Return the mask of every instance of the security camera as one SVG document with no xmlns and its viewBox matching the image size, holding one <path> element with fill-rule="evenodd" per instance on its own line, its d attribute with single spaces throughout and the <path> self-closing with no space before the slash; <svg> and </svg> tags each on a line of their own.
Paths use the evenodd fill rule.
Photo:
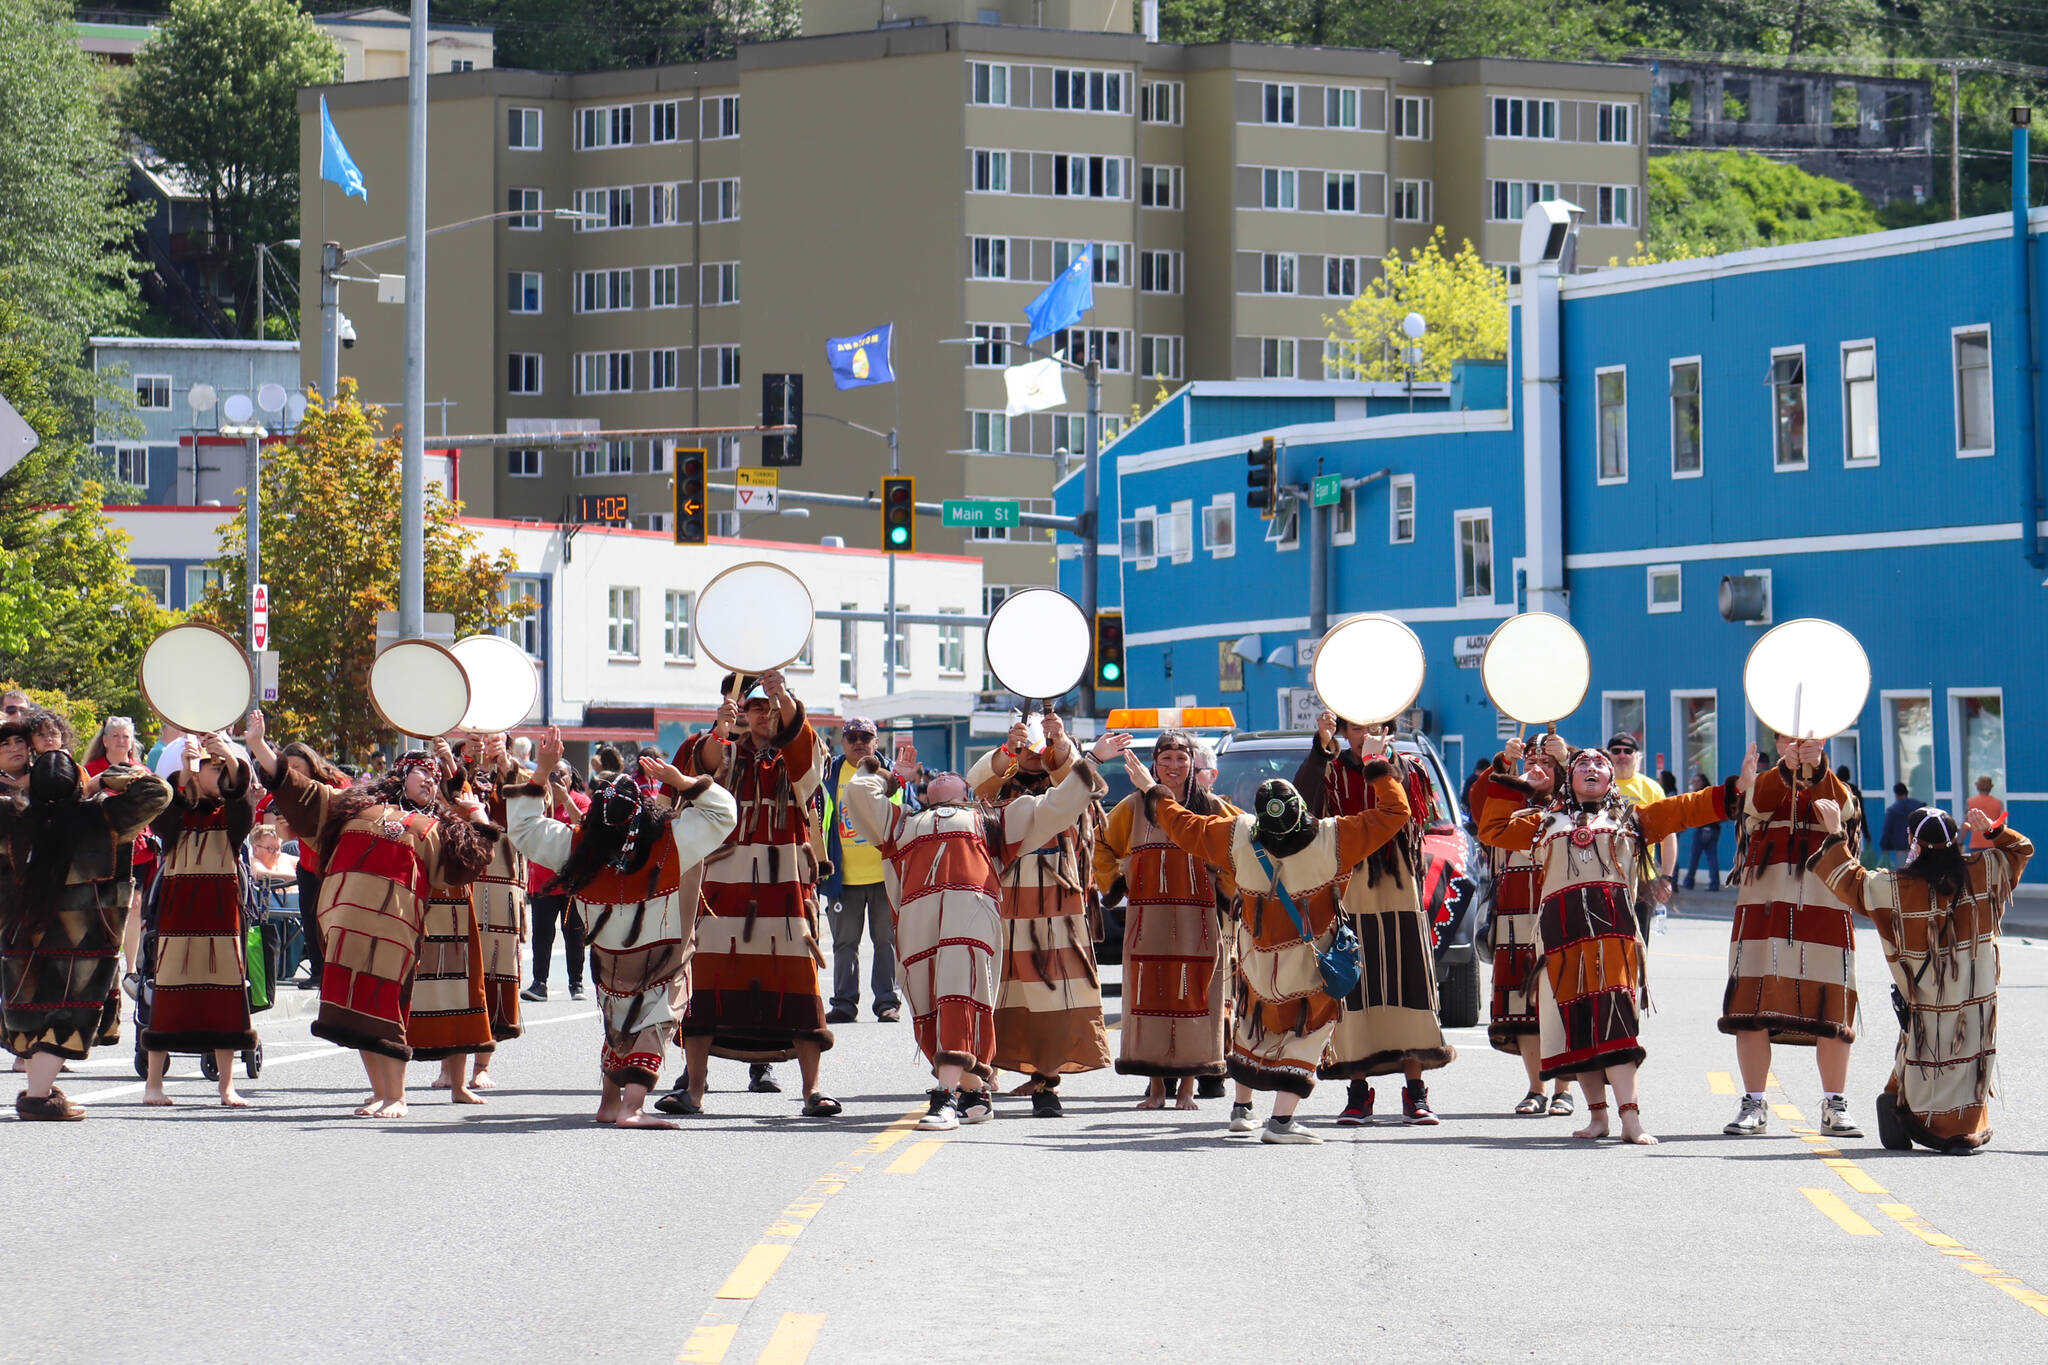
<svg viewBox="0 0 2048 1365">
<path fill-rule="evenodd" d="M 345 314 L 338 314 L 338 325 L 337 332 L 342 345 L 346 349 L 353 348 L 357 341 L 357 334 L 353 321 Z"/>
</svg>

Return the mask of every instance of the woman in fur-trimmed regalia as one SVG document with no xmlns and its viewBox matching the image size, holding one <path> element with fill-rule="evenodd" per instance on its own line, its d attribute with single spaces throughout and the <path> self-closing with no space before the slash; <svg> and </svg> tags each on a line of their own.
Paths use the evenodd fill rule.
<svg viewBox="0 0 2048 1365">
<path fill-rule="evenodd" d="M 1125 900 L 1124 973 L 1118 1073 L 1150 1077 L 1142 1109 L 1164 1108 L 1168 1081 L 1175 1081 L 1178 1109 L 1196 1109 L 1196 1078 L 1225 1075 L 1226 954 L 1223 929 L 1234 888 L 1226 876 L 1177 846 L 1146 816 L 1142 797 L 1135 791 L 1118 804 L 1095 838 L 1094 867 L 1098 889 L 1113 899 L 1120 882 Z M 1178 801 L 1197 815 L 1236 814 L 1236 809 L 1204 789 L 1194 777 L 1195 741 L 1185 730 L 1166 730 L 1159 735 L 1153 752 L 1152 775 Z"/>
<path fill-rule="evenodd" d="M 482 944 L 482 969 L 486 1006 L 494 1041 L 502 1043 L 523 1033 L 520 1011 L 521 945 L 529 939 L 528 862 L 509 838 L 493 846 L 491 862 L 475 883 L 473 901 Z M 504 790 L 521 779 L 518 767 L 507 752 L 503 734 L 474 739 L 465 752 L 469 784 L 492 823 L 508 829 Z M 471 1085 L 474 1089 L 496 1088 L 489 1072 L 491 1053 L 478 1053 Z"/>
<path fill-rule="evenodd" d="M 1893 873 L 1862 869 L 1843 833 L 1844 813 L 1836 801 L 1815 801 L 1813 812 L 1825 830 L 1827 840 L 1811 859 L 1811 871 L 1878 930 L 1901 1006 L 1901 1032 L 1890 1077 L 1878 1102 L 1880 1133 L 1887 1147 L 1904 1150 L 1916 1142 L 1939 1152 L 1965 1153 L 1983 1146 L 1992 1137 L 1987 1104 L 1994 1090 L 2000 933 L 2005 910 L 2033 851 L 2030 841 L 1981 810 L 1968 811 L 1969 827 L 1988 847 L 1965 854 L 1962 831 L 1946 812 L 1931 806 L 1913 814 L 1908 865 Z"/>
<path fill-rule="evenodd" d="M 492 847 L 502 835 L 479 805 L 451 806 L 441 792 L 440 761 L 428 753 L 405 753 L 379 779 L 339 792 L 288 766 L 267 742 L 261 711 L 252 713 L 245 737 L 265 785 L 274 793 L 276 805 L 295 829 L 312 831 L 325 861 L 318 918 L 325 946 L 320 1011 L 311 1028 L 315 1035 L 361 1052 L 373 1095 L 354 1111 L 359 1117 L 405 1117 L 405 1064 L 412 1056 L 407 1028 L 430 887 L 465 888 L 488 866 Z"/>
<path fill-rule="evenodd" d="M 1753 757 L 1741 778 L 1719 786 L 1633 807 L 1615 786 L 1612 762 L 1603 750 L 1572 750 L 1554 733 L 1545 739 L 1545 753 L 1567 773 L 1568 797 L 1549 809 L 1527 809 L 1522 790 L 1489 779 L 1480 824 L 1481 841 L 1500 850 L 1531 850 L 1538 868 L 1538 1005 L 1542 1078 L 1576 1077 L 1588 1099 L 1590 1122 L 1573 1136 L 1592 1141 L 1608 1135 L 1606 1086 L 1615 1091 L 1624 1141 L 1644 1146 L 1657 1142 L 1641 1124 L 1636 1070 L 1646 1054 L 1640 1039 L 1639 998 L 1643 982 L 1644 947 L 1634 909 L 1647 848 L 1684 829 L 1727 819 L 1754 775 Z M 1504 752 L 1512 764 L 1522 757 L 1521 741 L 1510 741 Z"/>
<path fill-rule="evenodd" d="M 1490 932 L 1492 989 L 1488 1027 L 1489 1044 L 1496 1050 L 1520 1056 L 1526 1071 L 1527 1095 L 1513 1107 L 1516 1114 L 1570 1116 L 1576 1107 L 1565 1076 L 1554 1078 L 1548 1099 L 1543 1092 L 1535 967 L 1539 957 L 1537 904 L 1539 869 L 1530 849 L 1498 849 L 1481 845 L 1492 869 L 1493 914 Z M 1519 776 L 1505 752 L 1496 757 L 1490 778 L 1498 788 L 1518 791 L 1521 810 L 1548 808 L 1564 784 L 1555 765 L 1539 751 L 1524 751 Z M 1483 783 L 1474 786 L 1483 801 L 1486 788 Z"/>
</svg>

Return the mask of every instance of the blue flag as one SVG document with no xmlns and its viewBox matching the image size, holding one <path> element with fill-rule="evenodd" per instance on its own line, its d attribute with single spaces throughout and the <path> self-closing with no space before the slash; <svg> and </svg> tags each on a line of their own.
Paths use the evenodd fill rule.
<svg viewBox="0 0 2048 1365">
<path fill-rule="evenodd" d="M 350 155 L 332 121 L 324 93 L 320 98 L 321 128 L 322 132 L 321 179 L 341 185 L 348 196 L 367 198 L 367 192 L 361 172 Z"/>
<path fill-rule="evenodd" d="M 893 322 L 849 337 L 827 338 L 828 363 L 837 389 L 842 390 L 894 382 L 892 358 Z"/>
<path fill-rule="evenodd" d="M 1026 343 L 1034 343 L 1053 333 L 1070 327 L 1094 306 L 1092 282 L 1092 248 L 1091 243 L 1047 289 L 1025 306 L 1024 312 L 1032 327 Z"/>
</svg>

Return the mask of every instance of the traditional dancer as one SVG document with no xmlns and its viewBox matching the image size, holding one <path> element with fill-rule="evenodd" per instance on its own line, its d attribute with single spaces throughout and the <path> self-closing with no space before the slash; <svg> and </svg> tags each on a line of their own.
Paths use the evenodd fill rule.
<svg viewBox="0 0 2048 1365">
<path fill-rule="evenodd" d="M 1105 734 L 1093 747 L 1090 760 L 1069 766 L 1062 780 L 1040 795 L 1016 796 L 994 810 L 974 802 L 967 781 L 953 773 L 932 774 L 926 782 L 924 810 L 916 810 L 894 800 L 896 792 L 919 776 L 914 749 L 899 750 L 894 770 L 886 774 L 873 756 L 867 757 L 846 792 L 848 817 L 859 835 L 882 851 L 894 915 L 902 987 L 913 1013 L 914 1035 L 939 1084 L 928 1092 L 928 1112 L 915 1126 L 939 1132 L 990 1119 L 997 1044 L 998 953 L 1004 938 L 1001 871 L 1071 826 L 1092 802 L 1099 779 L 1093 765 L 1127 749 L 1129 735 Z"/>
<path fill-rule="evenodd" d="M 1526 1071 L 1527 1094 L 1514 1108 L 1514 1114 L 1570 1116 L 1576 1107 L 1565 1076 L 1555 1077 L 1547 1100 L 1543 1090 L 1536 968 L 1540 955 L 1537 912 L 1540 875 L 1533 853 L 1527 849 L 1506 850 L 1483 846 L 1492 870 L 1493 915 L 1490 934 L 1493 984 L 1487 1038 L 1494 1049 L 1520 1056 Z M 1496 758 L 1490 774 L 1496 787 L 1518 791 L 1521 809 L 1546 810 L 1564 785 L 1555 766 L 1539 751 L 1524 750 L 1520 776 L 1504 752 Z M 1473 785 L 1483 801 L 1486 788 L 1483 779 Z"/>
<path fill-rule="evenodd" d="M 321 851 L 315 841 L 318 830 L 295 830 L 299 847 L 297 873 L 300 920 L 309 975 L 298 987 L 302 990 L 318 990 L 323 973 L 322 940 L 317 917 L 323 874 Z M 337 791 L 346 791 L 352 784 L 346 774 L 303 742 L 293 741 L 280 750 L 285 763 L 302 776 L 315 780 Z"/>
<path fill-rule="evenodd" d="M 1778 763 L 1760 772 L 1740 810 L 1736 910 L 1731 930 L 1728 975 L 1719 1029 L 1734 1036 L 1744 1091 L 1736 1118 L 1723 1128 L 1725 1135 L 1758 1136 L 1768 1132 L 1769 1110 L 1764 1097 L 1775 1041 L 1814 1046 L 1823 1091 L 1819 1131 L 1833 1137 L 1862 1137 L 1844 1098 L 1857 1012 L 1853 919 L 1849 907 L 1825 884 L 1807 875 L 1809 859 L 1825 836 L 1813 808 L 1820 799 L 1848 809 L 1852 797 L 1826 763 L 1823 741 L 1777 738 Z"/>
<path fill-rule="evenodd" d="M 1983 851 L 1965 854 L 1960 829 L 1947 813 L 1932 807 L 1916 812 L 1910 834 L 1909 863 L 1897 872 L 1870 872 L 1861 867 L 1843 831 L 1846 816 L 1837 803 L 1823 797 L 1812 806 L 1828 837 L 1810 864 L 1821 880 L 1877 928 L 1901 1004 L 1901 1032 L 1891 1074 L 1878 1101 L 1880 1134 L 1888 1148 L 1905 1150 L 1915 1142 L 1941 1152 L 1970 1152 L 1991 1138 L 1987 1101 L 1994 1092 L 1999 956 L 1998 939 L 2005 911 L 2033 850 L 2029 841 L 1980 808 L 1967 812 L 1973 842 Z"/>
<path fill-rule="evenodd" d="M 1092 801 L 1072 824 L 1022 856 L 1006 861 L 1001 873 L 1005 942 L 1002 985 L 996 1009 L 997 1068 L 1027 1073 L 1035 1117 L 1061 1117 L 1064 1109 L 1057 1090 L 1061 1076 L 1110 1066 L 1094 943 L 1101 911 L 1092 879 L 1093 842 L 1102 817 Z M 1064 780 L 1075 763 L 1074 750 L 1057 715 L 1046 716 L 1043 755 L 1026 747 L 1023 724 L 1013 727 L 1007 743 L 976 762 L 966 779 L 977 798 L 998 806 L 1023 795 L 1041 795 Z"/>
<path fill-rule="evenodd" d="M 808 804 L 822 777 L 822 744 L 778 669 L 756 679 L 726 678 L 718 718 L 709 731 L 684 743 L 676 765 L 685 776 L 709 776 L 734 796 L 740 814 L 723 850 L 706 860 L 703 877 L 706 913 L 698 922 L 693 994 L 681 1029 L 688 1057 L 688 1108 L 701 1109 L 711 1054 L 758 1063 L 798 1058 L 807 1117 L 831 1117 L 842 1107 L 819 1087 L 820 1057 L 834 1042 L 820 988 L 819 968 L 826 963 L 818 944 L 817 861 L 810 844 Z"/>
<path fill-rule="evenodd" d="M 147 914 L 156 932 L 148 979 L 149 1023 L 140 1040 L 148 1055 L 143 1103 L 152 1106 L 172 1105 L 163 1083 L 170 1053 L 212 1055 L 216 1065 L 219 1102 L 225 1108 L 247 1107 L 234 1085 L 235 1054 L 258 1047 L 248 996 L 243 910 L 251 895 L 241 849 L 255 823 L 255 797 L 249 764 L 216 732 L 188 742 L 174 786 L 174 799 L 151 825 L 162 845 L 161 866 Z"/>
<path fill-rule="evenodd" d="M 1113 900 L 1120 882 L 1126 905 L 1121 1036 L 1117 1073 L 1150 1077 L 1141 1109 L 1163 1109 L 1168 1081 L 1175 1081 L 1177 1108 L 1196 1109 L 1196 1078 L 1225 1075 L 1224 1003 L 1227 988 L 1224 926 L 1233 886 L 1204 862 L 1174 845 L 1146 816 L 1143 797 L 1135 791 L 1119 803 L 1094 841 L 1094 870 L 1098 889 Z M 1153 752 L 1152 779 L 1190 811 L 1201 816 L 1240 814 L 1235 808 L 1210 794 L 1194 776 L 1195 744 L 1188 732 L 1168 729 L 1159 735 Z"/>
<path fill-rule="evenodd" d="M 572 897 L 571 913 L 583 916 L 605 1032 L 600 1067 L 605 1082 L 596 1121 L 623 1127 L 675 1128 L 676 1124 L 644 1114 L 646 1095 L 658 1083 L 662 1054 L 690 1002 L 693 931 L 700 923 L 702 861 L 725 844 L 738 819 L 733 796 L 706 777 L 687 778 L 673 766 L 643 756 L 636 765 L 642 775 L 674 796 L 672 807 L 648 798 L 631 775 L 617 774 L 603 779 L 583 820 L 573 827 L 548 816 L 550 796 L 543 783 L 530 782 L 504 790 L 512 843 L 534 864 L 559 868 L 546 893 Z M 538 747 L 538 773 L 554 773 L 564 751 L 559 730 L 550 729 Z"/>
<path fill-rule="evenodd" d="M 1754 778 L 1754 754 L 1739 777 L 1726 785 L 1635 806 L 1615 787 L 1613 762 L 1601 749 L 1573 750 L 1555 733 L 1544 740 L 1544 753 L 1567 774 L 1569 796 L 1549 809 L 1527 809 L 1524 790 L 1489 780 L 1479 827 L 1481 841 L 1500 850 L 1531 850 L 1538 869 L 1538 1003 L 1543 1079 L 1575 1076 L 1588 1099 L 1589 1124 L 1573 1136 L 1594 1141 L 1609 1134 L 1605 1087 L 1614 1088 L 1625 1142 L 1645 1146 L 1657 1142 L 1642 1126 L 1636 1072 L 1646 1054 L 1640 1040 L 1638 996 L 1643 980 L 1644 948 L 1634 904 L 1647 849 L 1684 829 L 1726 819 Z M 1520 762 L 1524 745 L 1511 739 L 1504 750 L 1509 763 Z"/>
<path fill-rule="evenodd" d="M 128 875 L 132 840 L 171 800 L 169 784 L 140 768 L 111 768 L 100 775 L 98 795 L 83 798 L 79 770 L 69 755 L 59 750 L 36 758 L 22 786 L 0 798 L 0 1023 L 8 1050 L 25 1061 L 26 1087 L 14 1102 L 19 1118 L 35 1121 L 79 1120 L 86 1114 L 53 1084 L 67 1059 L 82 1061 L 95 1043 L 118 1039 L 119 938 L 123 900 L 119 882 Z M 28 735 L 20 721 L 0 724 L 0 771 L 17 747 L 26 752 Z"/>
<path fill-rule="evenodd" d="M 1260 1136 L 1265 1143 L 1321 1143 L 1293 1116 L 1300 1101 L 1311 1093 L 1337 1024 L 1341 1002 L 1325 992 L 1319 957 L 1331 948 L 1341 913 L 1344 886 L 1368 858 L 1396 837 L 1409 818 L 1406 793 L 1383 753 L 1384 736 L 1363 736 L 1364 780 L 1372 786 L 1373 800 L 1355 815 L 1317 820 L 1294 785 L 1279 778 L 1260 783 L 1251 814 L 1197 816 L 1180 805 L 1127 753 L 1126 771 L 1145 802 L 1146 815 L 1176 846 L 1229 873 L 1238 890 L 1236 1013 L 1227 1066 L 1237 1090 L 1228 1125 L 1232 1133 L 1253 1131 L 1252 1091 L 1274 1091 L 1274 1112 Z"/>
<path fill-rule="evenodd" d="M 520 1012 L 521 946 L 529 937 L 527 861 L 509 838 L 494 845 L 491 862 L 475 883 L 474 903 L 482 944 L 482 967 L 486 1002 L 493 1040 L 502 1043 L 523 1033 Z M 493 824 L 508 828 L 503 789 L 520 779 L 518 766 L 507 752 L 503 734 L 473 737 L 465 752 L 469 782 Z M 474 1089 L 496 1088 L 488 1070 L 493 1053 L 478 1053 L 470 1085 Z"/>
<path fill-rule="evenodd" d="M 503 832 L 488 822 L 481 806 L 453 807 L 441 796 L 439 762 L 430 753 L 403 754 L 384 776 L 340 793 L 287 765 L 267 742 L 264 714 L 252 712 L 245 737 L 263 782 L 275 795 L 277 807 L 297 830 L 311 830 L 325 861 L 318 918 L 324 941 L 320 1011 L 310 1030 L 316 1035 L 361 1052 L 373 1095 L 354 1111 L 359 1117 L 405 1117 L 405 1064 L 412 1056 L 407 1027 L 429 885 L 449 889 L 466 887 L 488 866 L 492 846 Z"/>
<path fill-rule="evenodd" d="M 1374 1097 L 1369 1077 L 1401 1073 L 1405 1078 L 1401 1113 L 1406 1124 L 1434 1125 L 1440 1122 L 1430 1106 L 1422 1072 L 1443 1067 L 1456 1058 L 1456 1050 L 1444 1039 L 1438 1019 L 1432 928 L 1422 913 L 1423 847 L 1430 801 L 1428 779 L 1414 759 L 1393 751 L 1382 728 L 1373 758 L 1390 764 L 1404 791 L 1409 820 L 1342 888 L 1344 910 L 1359 941 L 1363 971 L 1359 985 L 1345 1000 L 1320 1077 L 1349 1081 L 1346 1103 L 1337 1121 L 1340 1126 L 1359 1126 L 1372 1118 Z M 1355 814 L 1373 807 L 1373 786 L 1365 778 L 1364 746 L 1376 728 L 1350 723 L 1325 710 L 1319 717 L 1313 749 L 1296 774 L 1295 784 L 1314 815 L 1324 818 Z M 1341 755 L 1335 741 L 1340 728 L 1347 746 Z"/>
</svg>

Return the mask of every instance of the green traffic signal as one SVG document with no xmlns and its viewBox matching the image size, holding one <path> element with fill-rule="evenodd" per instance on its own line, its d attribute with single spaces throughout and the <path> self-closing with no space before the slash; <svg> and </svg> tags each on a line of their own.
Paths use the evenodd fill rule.
<svg viewBox="0 0 2048 1365">
<path fill-rule="evenodd" d="M 1113 682 L 1119 680 L 1121 676 L 1121 668 L 1116 663 L 1112 662 L 1104 665 L 1102 669 L 1102 675 L 1105 680 Z"/>
<path fill-rule="evenodd" d="M 906 528 L 899 526 L 891 528 L 890 537 L 893 544 L 902 545 L 908 538 L 908 532 Z"/>
</svg>

